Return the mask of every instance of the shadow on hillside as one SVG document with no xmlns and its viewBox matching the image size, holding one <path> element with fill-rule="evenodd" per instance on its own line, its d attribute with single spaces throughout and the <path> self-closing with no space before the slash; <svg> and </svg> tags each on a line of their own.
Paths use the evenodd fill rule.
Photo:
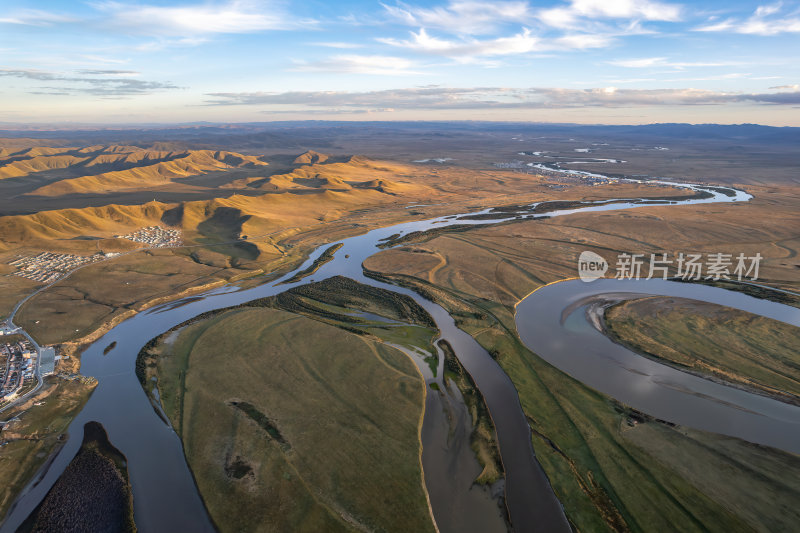
<svg viewBox="0 0 800 533">
<path fill-rule="evenodd" d="M 241 236 L 243 224 L 252 216 L 243 214 L 241 210 L 229 207 L 217 207 L 212 216 L 199 224 L 196 230 L 204 236 L 207 243 L 218 242 L 237 241 Z M 218 247 L 214 246 L 214 250 L 246 260 L 256 260 L 261 253 L 255 244 L 241 241 Z"/>
</svg>

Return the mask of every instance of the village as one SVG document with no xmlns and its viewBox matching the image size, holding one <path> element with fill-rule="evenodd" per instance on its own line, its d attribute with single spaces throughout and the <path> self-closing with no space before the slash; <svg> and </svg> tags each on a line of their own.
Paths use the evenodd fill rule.
<svg viewBox="0 0 800 533">
<path fill-rule="evenodd" d="M 14 400 L 26 389 L 33 386 L 37 378 L 37 364 L 40 375 L 45 376 L 53 373 L 55 368 L 55 350 L 51 347 L 37 347 L 22 333 L 20 329 L 4 323 L 0 325 L 0 397 L 3 403 Z"/>
<path fill-rule="evenodd" d="M 132 233 L 125 235 L 117 235 L 116 238 L 124 238 L 136 242 L 142 243 L 156 248 L 181 246 L 183 243 L 181 230 L 164 228 L 160 226 L 150 226 L 138 230 Z"/>
<path fill-rule="evenodd" d="M 66 253 L 48 252 L 42 252 L 37 255 L 21 257 L 7 263 L 18 269 L 13 274 L 45 285 L 50 284 L 60 279 L 70 272 L 85 265 L 119 256 L 119 252 L 104 252 L 100 251 L 92 255 L 84 256 Z M 157 248 L 181 246 L 183 244 L 181 231 L 177 229 L 168 229 L 157 226 L 143 228 L 126 235 L 115 235 L 115 238 L 124 239 L 144 244 L 149 248 Z"/>
<path fill-rule="evenodd" d="M 114 253 L 105 253 L 99 252 L 90 256 L 83 256 L 71 254 L 50 252 L 43 252 L 35 256 L 22 257 L 10 262 L 10 266 L 14 266 L 19 270 L 14 275 L 42 283 L 49 284 L 61 278 L 64 274 L 81 266 L 113 257 L 120 254 Z"/>
</svg>

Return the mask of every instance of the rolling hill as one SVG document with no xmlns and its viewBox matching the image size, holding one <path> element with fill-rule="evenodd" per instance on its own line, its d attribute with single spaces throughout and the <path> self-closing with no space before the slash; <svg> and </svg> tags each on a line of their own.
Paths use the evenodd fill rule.
<svg viewBox="0 0 800 533">
<path fill-rule="evenodd" d="M 181 228 L 190 241 L 194 238 L 207 242 L 236 240 L 242 235 L 259 235 L 294 226 L 313 225 L 365 206 L 396 202 L 399 195 L 420 198 L 430 195 L 430 187 L 402 179 L 414 170 L 406 166 L 359 157 L 336 157 L 309 151 L 293 159 L 298 167 L 287 173 L 263 177 L 269 163 L 257 156 L 210 150 L 169 151 L 147 150 L 131 146 L 91 146 L 82 148 L 37 147 L 18 150 L 4 149 L 0 153 L 0 171 L 17 180 L 33 180 L 37 173 L 59 170 L 72 177 L 51 182 L 23 195 L 31 201 L 43 197 L 56 198 L 74 195 L 105 195 L 115 192 L 155 190 L 169 184 L 178 184 L 186 178 L 208 174 L 244 171 L 251 176 L 230 181 L 219 189 L 205 186 L 212 198 L 170 202 L 154 201 L 133 205 L 110 203 L 106 205 L 42 210 L 35 213 L 0 217 L 0 251 L 22 247 L 48 247 L 53 241 L 106 239 L 138 228 L 155 225 L 167 225 Z M 111 167 L 120 169 L 94 174 L 91 170 Z"/>
<path fill-rule="evenodd" d="M 309 151 L 294 159 L 294 162 L 304 165 L 287 173 L 264 177 L 252 177 L 236 180 L 223 187 L 228 188 L 241 189 L 246 187 L 266 191 L 309 190 L 309 189 L 343 191 L 354 189 L 373 189 L 383 193 L 394 195 L 421 192 L 420 185 L 400 180 L 404 177 L 410 176 L 414 171 L 410 168 L 396 163 L 372 160 L 361 156 L 354 156 L 338 160 L 326 154 Z"/>
<path fill-rule="evenodd" d="M 71 194 L 104 193 L 129 189 L 140 189 L 155 186 L 161 186 L 174 180 L 217 171 L 223 171 L 233 168 L 248 168 L 263 167 L 269 165 L 254 156 L 247 156 L 231 152 L 202 150 L 186 152 L 177 157 L 169 153 L 137 153 L 129 154 L 122 160 L 126 163 L 134 161 L 142 165 L 126 169 L 62 180 L 36 189 L 27 194 L 41 196 L 58 196 Z M 155 163 L 149 164 L 152 160 L 160 160 Z"/>
</svg>

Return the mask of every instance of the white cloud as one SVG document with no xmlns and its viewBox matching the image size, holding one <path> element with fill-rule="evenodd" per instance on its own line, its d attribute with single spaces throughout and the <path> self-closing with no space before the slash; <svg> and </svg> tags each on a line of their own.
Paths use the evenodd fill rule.
<svg viewBox="0 0 800 533">
<path fill-rule="evenodd" d="M 654 21 L 680 21 L 681 8 L 677 5 L 647 0 L 571 0 L 571 9 L 584 16 L 591 17 L 620 18 L 636 18 Z"/>
<path fill-rule="evenodd" d="M 321 61 L 311 62 L 300 62 L 291 70 L 313 72 L 327 72 L 382 75 L 413 75 L 422 73 L 414 70 L 415 63 L 408 59 L 399 57 L 376 55 L 338 55 Z"/>
<path fill-rule="evenodd" d="M 388 14 L 395 20 L 410 26 L 438 29 L 461 35 L 478 35 L 495 33 L 503 25 L 512 24 L 531 25 L 536 22 L 555 28 L 587 31 L 586 24 L 597 20 L 622 20 L 631 21 L 631 30 L 636 30 L 639 21 L 662 21 L 675 22 L 681 20 L 682 9 L 680 5 L 650 0 L 572 0 L 556 7 L 545 9 L 536 8 L 526 1 L 484 2 L 451 0 L 447 5 L 429 8 L 417 7 L 399 1 L 394 5 L 383 5 Z"/>
<path fill-rule="evenodd" d="M 796 11 L 783 16 L 779 15 L 784 7 L 781 3 L 759 6 L 750 17 L 744 19 L 730 18 L 717 22 L 711 20 L 705 25 L 695 28 L 695 31 L 712 32 L 732 32 L 742 34 L 769 36 L 777 35 L 783 33 L 800 33 L 800 17 Z"/>
<path fill-rule="evenodd" d="M 80 58 L 90 62 L 96 63 L 107 64 L 125 64 L 129 62 L 127 59 L 111 58 L 103 56 L 91 55 L 87 55 L 85 54 L 80 56 Z"/>
<path fill-rule="evenodd" d="M 521 23 L 532 18 L 532 13 L 528 2 L 520 1 L 490 2 L 451 0 L 446 6 L 442 7 L 425 8 L 413 6 L 400 2 L 393 5 L 382 4 L 388 14 L 397 21 L 412 26 L 445 29 L 452 33 L 475 35 L 486 34 L 494 32 L 498 26 L 507 23 Z"/>
<path fill-rule="evenodd" d="M 0 77 L 10 77 L 21 78 L 37 82 L 46 82 L 51 85 L 37 87 L 29 93 L 34 94 L 67 95 L 82 93 L 102 97 L 116 97 L 144 95 L 163 90 L 179 89 L 179 87 L 168 82 L 154 82 L 136 79 L 138 72 L 117 70 L 81 70 L 70 74 L 34 69 L 0 69 Z"/>
<path fill-rule="evenodd" d="M 165 35 L 170 37 L 233 33 L 250 33 L 271 30 L 284 30 L 312 24 L 313 21 L 295 19 L 278 4 L 249 0 L 231 0 L 224 3 L 210 3 L 175 6 L 136 4 L 108 1 L 95 4 L 96 8 L 110 15 L 112 24 L 133 32 L 154 35 Z"/>
<path fill-rule="evenodd" d="M 381 38 L 379 42 L 411 51 L 444 56 L 462 63 L 486 62 L 485 58 L 492 58 L 529 53 L 587 49 L 609 47 L 619 37 L 653 32 L 640 26 L 642 20 L 673 21 L 680 20 L 680 6 L 649 0 L 572 0 L 552 9 L 539 9 L 526 1 L 504 2 L 480 2 L 451 0 L 447 5 L 423 8 L 401 3 L 383 6 L 395 21 L 420 28 L 411 32 L 409 39 Z M 512 31 L 508 26 L 518 26 Z"/>
<path fill-rule="evenodd" d="M 608 64 L 629 68 L 671 68 L 681 70 L 688 68 L 704 68 L 739 65 L 742 63 L 734 62 L 702 62 L 704 61 L 690 62 L 672 61 L 665 57 L 650 57 L 648 58 L 641 58 L 609 61 Z"/>
<path fill-rule="evenodd" d="M 141 52 L 153 52 L 175 47 L 191 47 L 203 44 L 209 41 L 209 39 L 204 37 L 185 37 L 174 39 L 166 38 L 160 38 L 153 41 L 145 42 L 135 46 L 134 49 Z"/>
<path fill-rule="evenodd" d="M 609 35 L 591 34 L 571 34 L 547 39 L 534 35 L 530 29 L 525 28 L 521 32 L 507 36 L 488 39 L 480 39 L 464 37 L 459 39 L 445 39 L 432 36 L 424 29 L 410 33 L 410 38 L 405 40 L 386 38 L 378 39 L 382 43 L 416 52 L 447 57 L 461 63 L 485 62 L 485 58 L 492 58 L 538 52 L 545 52 L 606 47 L 611 43 L 613 37 Z"/>
<path fill-rule="evenodd" d="M 68 16 L 36 9 L 21 9 L 19 10 L 14 10 L 4 13 L 4 16 L 0 16 L 0 23 L 36 26 L 49 26 L 58 23 L 75 21 L 73 18 Z"/>
<path fill-rule="evenodd" d="M 770 87 L 768 88 L 772 90 L 787 91 L 800 91 L 800 84 L 793 84 L 789 85 L 783 85 Z"/>
<path fill-rule="evenodd" d="M 650 58 L 645 58 L 621 60 L 610 61 L 609 63 L 616 66 L 620 66 L 630 68 L 644 68 L 656 66 L 663 66 L 664 62 L 668 59 L 664 57 L 652 57 Z"/>
<path fill-rule="evenodd" d="M 737 79 L 750 79 L 750 73 L 732 72 L 734 73 L 728 73 L 709 76 L 695 77 L 686 77 L 666 79 L 662 79 L 661 81 L 668 82 L 684 82 L 707 81 L 715 81 Z"/>
<path fill-rule="evenodd" d="M 411 38 L 407 40 L 387 39 L 378 39 L 382 43 L 424 53 L 441 55 L 463 61 L 468 62 L 477 57 L 498 56 L 531 52 L 537 49 L 541 40 L 531 34 L 530 30 L 526 29 L 520 33 L 506 37 L 483 40 L 474 39 L 450 40 L 430 36 L 426 30 L 422 29 L 418 32 L 411 32 Z"/>
<path fill-rule="evenodd" d="M 79 74 L 91 76 L 108 76 L 131 77 L 135 77 L 141 74 L 137 71 L 128 70 L 106 69 L 81 69 L 77 71 Z"/>
<path fill-rule="evenodd" d="M 646 0 L 571 0 L 569 5 L 542 10 L 537 16 L 544 23 L 552 27 L 565 29 L 580 27 L 585 20 L 604 19 L 618 19 L 675 22 L 681 19 L 681 9 L 679 5 Z"/>
<path fill-rule="evenodd" d="M 611 45 L 615 36 L 608 34 L 570 34 L 557 38 L 552 41 L 552 45 L 548 47 L 551 50 L 564 50 L 575 49 L 580 50 L 594 48 L 603 48 Z"/>
<path fill-rule="evenodd" d="M 780 11 L 783 3 L 779 2 L 771 5 L 767 5 L 759 6 L 755 11 L 754 15 L 758 17 L 763 17 L 771 15 L 776 13 Z"/>
</svg>

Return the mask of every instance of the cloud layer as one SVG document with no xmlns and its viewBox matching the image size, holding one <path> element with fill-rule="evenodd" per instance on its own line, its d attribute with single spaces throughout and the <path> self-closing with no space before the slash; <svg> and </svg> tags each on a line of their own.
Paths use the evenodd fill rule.
<svg viewBox="0 0 800 533">
<path fill-rule="evenodd" d="M 748 34 L 766 36 L 771 36 L 786 33 L 800 33 L 800 11 L 796 9 L 792 10 L 786 8 L 783 3 L 779 2 L 774 4 L 759 6 L 748 18 L 740 18 L 732 17 L 721 20 L 714 19 L 696 29 L 696 31 L 709 32 L 732 32 L 740 34 Z"/>
<path fill-rule="evenodd" d="M 67 75 L 46 71 L 30 69 L 0 69 L 0 77 L 13 77 L 50 83 L 54 85 L 39 86 L 34 89 L 34 94 L 68 95 L 73 94 L 86 94 L 104 97 L 117 97 L 150 94 L 157 91 L 180 88 L 170 83 L 166 83 L 140 80 L 130 77 L 137 75 L 136 71 L 114 70 L 81 70 L 76 73 L 82 76 Z"/>
<path fill-rule="evenodd" d="M 688 89 L 632 89 L 598 88 L 584 90 L 557 88 L 509 88 L 493 87 L 453 88 L 430 86 L 424 87 L 364 92 L 310 91 L 298 91 L 278 93 L 257 92 L 209 94 L 208 105 L 300 106 L 312 109 L 319 108 L 341 111 L 345 109 L 402 109 L 425 110 L 482 109 L 526 109 L 549 108 L 713 105 L 740 103 L 783 104 L 800 104 L 800 91 L 769 93 L 743 93 Z"/>
<path fill-rule="evenodd" d="M 249 33 L 272 30 L 284 30 L 296 28 L 302 24 L 312 24 L 312 21 L 301 21 L 290 15 L 281 4 L 242 0 L 235 0 L 222 3 L 212 3 L 176 6 L 133 4 L 114 1 L 106 1 L 94 5 L 109 17 L 109 23 L 129 31 L 146 34 L 166 35 L 171 37 L 180 36 L 194 36 L 210 34 L 241 33 Z"/>
<path fill-rule="evenodd" d="M 42 115 L 45 108 L 70 113 L 80 101 L 83 112 L 93 110 L 98 98 L 128 98 L 118 110 L 134 115 L 146 111 L 185 116 L 201 111 L 213 119 L 249 109 L 224 106 L 261 105 L 276 113 L 357 113 L 393 109 L 444 110 L 637 108 L 629 114 L 598 111 L 594 116 L 632 116 L 644 121 L 671 106 L 684 106 L 700 120 L 736 121 L 736 116 L 751 120 L 769 106 L 782 123 L 800 120 L 797 98 L 800 69 L 792 41 L 800 30 L 800 0 L 758 5 L 744 0 L 687 2 L 682 0 L 352 0 L 346 3 L 312 3 L 295 0 L 55 0 L 48 2 L 10 2 L 0 15 L 0 88 L 9 110 Z M 167 94 L 183 88 L 181 105 Z M 13 112 L 0 110 L 0 121 Z"/>
</svg>

